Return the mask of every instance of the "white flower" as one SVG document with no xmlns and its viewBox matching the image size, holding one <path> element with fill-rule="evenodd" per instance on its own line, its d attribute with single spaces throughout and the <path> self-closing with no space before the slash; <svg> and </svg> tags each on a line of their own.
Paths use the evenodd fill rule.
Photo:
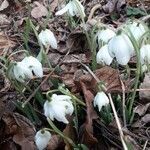
<svg viewBox="0 0 150 150">
<path fill-rule="evenodd" d="M 25 67 L 23 63 L 21 62 L 17 62 L 17 65 L 16 63 L 13 69 L 14 78 L 18 80 L 20 82 L 25 82 L 25 79 L 28 78 L 33 78 L 33 75 L 29 68 Z"/>
<path fill-rule="evenodd" d="M 67 124 L 69 123 L 67 119 L 66 118 L 67 113 L 68 115 L 72 115 L 72 114 L 74 110 L 74 108 L 71 101 L 71 97 L 66 95 L 61 95 L 53 94 L 51 98 L 51 101 L 50 102 L 48 101 L 45 102 L 44 107 L 44 112 L 45 116 L 50 118 L 53 122 L 54 118 L 59 121 L 64 123 Z"/>
<path fill-rule="evenodd" d="M 146 30 L 143 24 L 142 23 L 134 22 L 131 24 L 127 25 L 127 26 L 130 30 L 135 39 L 138 41 L 146 31 Z"/>
<path fill-rule="evenodd" d="M 108 43 L 109 40 L 117 34 L 112 30 L 110 29 L 105 29 L 103 30 L 98 32 L 98 41 L 101 41 L 105 43 Z"/>
<path fill-rule="evenodd" d="M 42 30 L 38 36 L 39 37 L 39 41 L 47 48 L 49 46 L 50 46 L 54 49 L 57 49 L 57 41 L 53 33 L 54 32 L 52 32 L 48 29 L 44 29 L 46 30 Z"/>
<path fill-rule="evenodd" d="M 27 57 L 25 57 L 21 62 L 17 62 L 13 69 L 14 78 L 18 80 L 20 82 L 25 82 L 26 77 L 27 78 L 32 79 L 34 75 L 38 77 L 42 77 L 43 76 L 43 72 L 42 65 L 37 59 L 31 56 Z"/>
<path fill-rule="evenodd" d="M 63 8 L 57 12 L 56 12 L 55 16 L 56 14 L 56 16 L 61 15 L 67 12 L 70 14 L 68 15 L 75 16 L 76 14 L 77 18 L 79 16 L 84 18 L 85 16 L 84 8 L 80 1 L 78 0 L 70 0 L 68 4 Z"/>
<path fill-rule="evenodd" d="M 31 72 L 33 72 L 35 76 L 42 78 L 43 76 L 43 70 L 42 65 L 39 61 L 39 60 L 32 56 L 28 56 L 30 57 L 25 57 L 22 61 L 21 63 L 23 63 L 25 67 L 29 68 Z"/>
<path fill-rule="evenodd" d="M 143 45 L 140 50 L 140 58 L 141 64 L 148 64 L 146 63 L 150 64 L 150 44 L 146 44 L 148 45 Z"/>
<path fill-rule="evenodd" d="M 110 65 L 113 59 L 110 55 L 108 51 L 108 45 L 104 45 L 106 46 L 101 47 L 96 56 L 96 59 L 97 63 L 102 64 Z"/>
<path fill-rule="evenodd" d="M 119 35 L 118 35 L 114 37 L 109 41 L 108 46 L 108 51 L 111 57 L 114 57 L 112 58 L 116 57 L 117 62 L 122 65 L 126 65 L 129 61 L 131 56 L 135 55 L 134 54 L 134 48 L 130 40 L 127 35 L 123 34 Z"/>
<path fill-rule="evenodd" d="M 38 150 L 42 150 L 46 148 L 48 144 L 50 139 L 51 139 L 51 135 L 49 131 L 44 130 L 40 130 L 36 133 L 35 138 L 35 142 L 38 149 Z"/>
<path fill-rule="evenodd" d="M 104 105 L 105 106 L 109 104 L 109 100 L 107 96 L 104 92 L 98 92 L 94 99 L 94 106 L 95 108 L 97 104 L 99 111 L 101 111 L 101 109 Z"/>
</svg>

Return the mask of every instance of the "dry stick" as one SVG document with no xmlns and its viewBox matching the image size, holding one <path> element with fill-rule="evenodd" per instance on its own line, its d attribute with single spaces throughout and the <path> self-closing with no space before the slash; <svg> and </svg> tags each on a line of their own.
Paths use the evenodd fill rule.
<svg viewBox="0 0 150 150">
<path fill-rule="evenodd" d="M 109 98 L 112 109 L 114 114 L 115 118 L 118 128 L 121 140 L 124 150 L 128 150 L 128 149 L 124 140 L 124 136 L 122 130 L 121 124 L 118 117 L 115 107 L 113 101 L 111 97 L 111 95 L 112 94 L 108 93 Z"/>
<path fill-rule="evenodd" d="M 91 10 L 89 15 L 88 18 L 87 23 L 88 23 L 93 26 L 93 24 L 91 24 L 91 21 L 96 10 L 98 9 L 102 9 L 102 5 L 100 4 L 96 4 Z M 112 31 L 117 31 L 115 29 L 101 22 L 97 21 L 98 22 L 94 24 L 97 24 L 98 28 L 99 27 L 103 26 L 108 28 L 109 29 L 114 30 Z M 103 18 L 102 16 L 101 20 Z M 105 16 L 107 16 L 106 14 Z"/>
<path fill-rule="evenodd" d="M 150 15 L 148 15 L 141 18 L 141 20 L 145 22 L 146 21 L 149 19 L 150 19 Z"/>
<path fill-rule="evenodd" d="M 148 143 L 148 141 L 147 139 L 144 145 L 143 150 L 145 150 Z"/>
<path fill-rule="evenodd" d="M 34 91 L 30 96 L 22 105 L 23 108 L 32 98 L 40 88 L 49 78 L 58 66 L 63 62 L 66 57 L 70 52 L 70 48 L 68 51 L 61 62 L 57 64 L 55 68 L 51 71 L 41 83 Z"/>
<path fill-rule="evenodd" d="M 125 88 L 124 84 L 121 79 L 120 79 L 122 90 L 122 98 L 123 96 L 122 100 L 123 114 L 124 127 L 126 128 L 126 121 L 125 108 Z"/>
<path fill-rule="evenodd" d="M 88 15 L 88 20 L 91 20 L 94 14 L 97 9 L 102 8 L 102 5 L 100 4 L 96 4 L 91 10 L 89 16 Z"/>
<path fill-rule="evenodd" d="M 118 128 L 121 140 L 124 150 L 128 150 L 128 149 L 124 140 L 124 136 L 121 126 L 121 124 L 118 117 L 115 107 L 113 101 L 111 97 L 111 95 L 112 94 L 108 93 L 109 98 L 112 109 L 114 114 L 115 118 Z M 80 63 L 81 65 L 85 67 L 94 78 L 99 84 L 100 81 L 96 76 L 91 70 L 90 68 L 81 62 Z M 105 86 L 104 91 L 106 91 L 107 90 Z"/>
</svg>

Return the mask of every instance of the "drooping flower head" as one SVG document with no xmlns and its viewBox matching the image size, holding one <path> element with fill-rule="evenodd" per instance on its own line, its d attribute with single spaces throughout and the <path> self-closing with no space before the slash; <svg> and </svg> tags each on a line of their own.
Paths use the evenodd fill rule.
<svg viewBox="0 0 150 150">
<path fill-rule="evenodd" d="M 57 49 L 57 41 L 53 33 L 53 32 L 48 29 L 44 29 L 46 30 L 42 30 L 39 35 L 38 38 L 39 36 L 39 40 L 46 48 L 50 46 L 54 49 Z"/>
<path fill-rule="evenodd" d="M 44 130 L 40 130 L 36 133 L 35 138 L 35 142 L 38 149 L 39 150 L 43 150 L 47 147 L 48 143 L 51 138 L 51 133 L 48 131 Z"/>
<path fill-rule="evenodd" d="M 110 39 L 116 35 L 116 33 L 112 30 L 108 28 L 103 30 L 102 30 L 98 32 L 98 42 L 101 41 L 107 44 Z"/>
<path fill-rule="evenodd" d="M 82 18 L 86 17 L 85 16 L 84 7 L 79 0 L 70 0 L 68 4 L 63 8 L 54 14 L 57 16 L 62 15 L 67 12 L 68 12 L 70 16 L 75 16 L 79 17 L 80 16 Z"/>
<path fill-rule="evenodd" d="M 105 46 L 101 47 L 96 56 L 96 59 L 97 63 L 102 64 L 110 65 L 111 64 L 113 59 L 110 55 L 108 51 L 108 45 L 106 44 Z"/>
<path fill-rule="evenodd" d="M 41 78 L 42 76 L 43 78 L 43 71 L 42 64 L 35 58 L 32 56 L 28 56 L 30 57 L 25 57 L 21 62 L 17 62 L 14 67 L 13 70 L 13 72 L 14 78 L 20 82 L 25 82 L 25 79 L 31 79 L 35 76 L 34 75 Z"/>
<path fill-rule="evenodd" d="M 146 27 L 147 26 L 142 23 L 136 22 L 135 21 L 131 23 L 126 25 L 138 43 L 139 39 L 143 36 L 141 35 L 145 35 L 143 34 L 147 31 Z"/>
<path fill-rule="evenodd" d="M 109 42 L 108 45 L 108 51 L 110 55 L 110 56 L 114 58 L 115 57 L 118 63 L 122 65 L 127 65 L 127 64 L 129 61 L 131 57 L 132 56 L 133 56 L 135 52 L 134 53 L 134 48 L 131 41 L 130 40 L 126 34 L 122 33 L 119 35 L 114 36 Z"/>
<path fill-rule="evenodd" d="M 73 105 L 71 101 L 71 97 L 66 95 L 61 95 L 53 94 L 51 98 L 51 101 L 50 102 L 48 101 L 45 102 L 44 107 L 44 112 L 45 116 L 49 118 L 53 121 L 55 117 L 56 120 L 64 123 L 67 124 L 69 123 L 67 119 L 66 120 L 66 115 L 72 115 L 72 114 L 74 110 L 74 109 Z"/>
<path fill-rule="evenodd" d="M 95 97 L 94 100 L 94 104 L 93 102 L 95 108 L 97 105 L 98 107 L 99 112 L 100 112 L 103 106 L 107 106 L 109 104 L 109 100 L 107 96 L 104 92 L 98 92 Z"/>
</svg>

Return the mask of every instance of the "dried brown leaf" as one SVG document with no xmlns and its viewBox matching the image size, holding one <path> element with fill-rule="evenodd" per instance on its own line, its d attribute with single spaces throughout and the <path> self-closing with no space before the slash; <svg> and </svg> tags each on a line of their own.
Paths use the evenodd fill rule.
<svg viewBox="0 0 150 150">
<path fill-rule="evenodd" d="M 6 52 L 3 50 L 6 50 L 15 46 L 17 44 L 15 42 L 10 40 L 8 37 L 3 34 L 3 32 L 0 32 L 0 56 L 4 53 Z"/>
<path fill-rule="evenodd" d="M 139 120 L 134 123 L 133 123 L 132 127 L 135 127 L 138 128 L 136 127 L 140 128 L 147 124 L 148 123 L 150 123 L 150 114 L 147 114 L 145 115 Z"/>
<path fill-rule="evenodd" d="M 148 109 L 150 105 L 150 103 L 149 103 L 145 105 L 139 105 L 134 108 L 134 112 L 138 114 L 139 116 L 143 116 L 146 112 Z"/>
<path fill-rule="evenodd" d="M 47 149 L 48 150 L 53 150 L 58 149 L 61 145 L 61 149 L 62 147 L 63 141 L 61 137 L 58 135 L 52 135 L 52 136 L 48 144 Z"/>
<path fill-rule="evenodd" d="M 85 54 L 81 53 L 80 54 L 76 55 L 78 54 L 71 54 L 66 56 L 63 62 L 63 63 L 67 64 L 74 63 L 81 63 L 79 62 L 85 63 L 89 63 L 90 61 L 89 57 Z"/>
<path fill-rule="evenodd" d="M 115 11 L 116 12 L 120 12 L 122 9 L 123 8 L 126 6 L 126 0 L 107 0 L 107 4 L 103 6 L 103 8 L 105 12 L 110 14 Z"/>
<path fill-rule="evenodd" d="M 92 147 L 94 145 L 98 142 L 96 138 L 94 137 L 93 132 L 93 120 L 98 118 L 98 117 L 95 111 L 94 112 L 93 103 L 94 95 L 90 92 L 92 91 L 87 90 L 87 88 L 85 84 L 81 81 L 81 84 L 85 100 L 87 108 L 86 112 L 87 114 L 85 123 L 80 127 L 80 134 L 81 138 L 80 139 L 81 143 L 83 143 L 87 145 L 88 147 Z"/>
<path fill-rule="evenodd" d="M 29 120 L 23 116 L 17 113 L 12 114 L 7 112 L 7 113 L 4 114 L 2 118 L 5 123 L 6 127 L 5 128 L 5 132 L 7 136 L 8 136 L 8 135 L 13 137 L 13 141 L 17 144 L 20 145 L 22 150 L 33 150 L 35 149 L 34 140 L 35 133 L 35 129 L 33 125 L 30 121 L 31 120 Z"/>
<path fill-rule="evenodd" d="M 86 44 L 86 38 L 85 34 L 81 31 L 80 30 L 77 30 L 73 31 L 68 37 L 68 41 L 67 39 L 66 44 L 67 48 L 71 50 L 71 52 L 78 52 L 76 51 L 81 52 L 82 52 L 88 48 Z"/>
<path fill-rule="evenodd" d="M 104 67 L 95 71 L 94 73 L 99 80 L 102 81 L 102 82 L 105 86 L 106 87 L 108 92 L 112 92 L 121 91 L 121 85 L 119 77 L 119 75 L 118 71 L 110 67 L 106 66 L 107 67 Z M 81 75 L 80 80 L 82 80 L 82 82 L 86 83 L 86 86 L 94 92 L 98 91 L 97 90 L 97 82 L 94 77 L 89 74 L 87 74 L 82 76 Z"/>
<path fill-rule="evenodd" d="M 45 6 L 44 6 L 38 2 L 37 1 L 33 3 L 37 6 L 33 8 L 31 12 L 31 16 L 35 18 L 36 19 L 47 15 L 48 13 L 48 11 Z"/>
</svg>

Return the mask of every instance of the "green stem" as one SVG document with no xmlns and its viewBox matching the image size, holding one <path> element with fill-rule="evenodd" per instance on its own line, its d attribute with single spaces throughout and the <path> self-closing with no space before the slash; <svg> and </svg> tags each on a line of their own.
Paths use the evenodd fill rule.
<svg viewBox="0 0 150 150">
<path fill-rule="evenodd" d="M 49 124 L 57 134 L 58 134 L 63 138 L 69 143 L 73 146 L 71 147 L 77 147 L 73 141 L 68 137 L 63 134 L 54 124 L 51 120 L 52 119 L 47 118 L 47 120 Z"/>
<path fill-rule="evenodd" d="M 51 100 L 51 96 L 48 95 L 51 93 L 58 92 L 60 90 L 56 89 L 55 90 L 51 90 L 47 92 L 46 93 L 46 97 L 49 99 L 47 100 Z"/>
<path fill-rule="evenodd" d="M 136 52 L 137 63 L 136 66 L 137 70 L 136 71 L 136 77 L 135 82 L 134 89 L 131 99 L 129 103 L 129 116 L 132 116 L 132 111 L 135 98 L 136 94 L 136 90 L 138 87 L 139 80 L 141 71 L 140 57 L 139 46 L 134 37 L 130 31 L 129 29 L 130 36 L 128 36 L 131 41 Z"/>
<path fill-rule="evenodd" d="M 73 99 L 78 103 L 81 105 L 85 106 L 87 105 L 75 96 L 70 93 L 70 91 L 65 91 L 67 90 L 62 87 L 57 89 L 59 90 L 59 91 L 64 94 L 69 96 Z"/>
</svg>

